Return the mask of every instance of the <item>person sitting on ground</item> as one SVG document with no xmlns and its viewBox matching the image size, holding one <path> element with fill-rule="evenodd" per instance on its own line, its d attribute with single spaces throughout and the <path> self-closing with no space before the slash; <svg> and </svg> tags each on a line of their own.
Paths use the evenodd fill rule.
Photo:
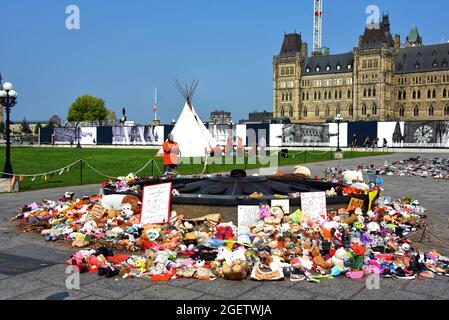
<svg viewBox="0 0 449 320">
<path fill-rule="evenodd" d="M 174 136 L 173 134 L 169 134 L 168 136 L 168 140 L 163 144 L 164 160 L 164 172 L 166 175 L 169 174 L 177 174 L 179 154 L 180 154 L 178 142 L 177 144 L 174 140 Z"/>
</svg>

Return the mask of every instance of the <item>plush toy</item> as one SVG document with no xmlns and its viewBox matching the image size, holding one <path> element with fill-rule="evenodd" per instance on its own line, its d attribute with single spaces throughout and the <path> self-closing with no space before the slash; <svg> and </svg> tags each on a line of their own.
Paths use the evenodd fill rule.
<svg viewBox="0 0 449 320">
<path fill-rule="evenodd" d="M 265 224 L 272 225 L 280 225 L 283 219 L 284 215 L 284 213 L 281 207 L 271 207 L 270 210 L 271 216 L 265 218 L 264 220 Z"/>
<path fill-rule="evenodd" d="M 342 269 L 345 268 L 345 263 L 349 258 L 349 257 L 346 250 L 343 248 L 341 248 L 337 250 L 334 255 L 331 259 L 331 261 L 333 264 L 333 265 L 338 267 Z"/>
<path fill-rule="evenodd" d="M 342 177 L 345 183 L 350 185 L 357 182 L 363 182 L 363 175 L 362 171 L 345 171 L 342 173 Z"/>
<path fill-rule="evenodd" d="M 299 174 L 305 176 L 306 179 L 310 179 L 312 175 L 310 169 L 306 168 L 308 167 L 301 166 L 297 166 L 296 165 L 294 174 Z"/>
<path fill-rule="evenodd" d="M 236 260 L 232 265 L 228 265 L 228 263 L 227 262 L 223 262 L 223 266 L 222 270 L 223 278 L 227 280 L 240 281 L 246 279 L 248 275 L 249 266 L 247 261 Z"/>
</svg>

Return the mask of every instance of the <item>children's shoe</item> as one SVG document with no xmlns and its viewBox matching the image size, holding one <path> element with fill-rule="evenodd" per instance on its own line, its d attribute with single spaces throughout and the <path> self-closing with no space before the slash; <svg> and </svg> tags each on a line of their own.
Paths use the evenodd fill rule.
<svg viewBox="0 0 449 320">
<path fill-rule="evenodd" d="M 395 273 L 395 277 L 398 279 L 408 280 L 412 280 L 416 278 L 416 276 L 415 274 L 411 275 L 411 274 L 406 272 L 401 268 L 400 267 L 396 269 Z"/>
</svg>

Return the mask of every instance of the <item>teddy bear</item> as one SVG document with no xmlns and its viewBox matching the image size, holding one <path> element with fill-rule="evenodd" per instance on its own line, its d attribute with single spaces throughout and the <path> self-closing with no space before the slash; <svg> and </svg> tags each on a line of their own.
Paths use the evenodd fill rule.
<svg viewBox="0 0 449 320">
<path fill-rule="evenodd" d="M 223 266 L 222 270 L 223 278 L 227 280 L 240 281 L 246 279 L 248 275 L 249 266 L 247 261 L 236 260 L 230 265 L 225 261 L 224 263 L 223 261 Z"/>
<path fill-rule="evenodd" d="M 281 207 L 271 207 L 270 210 L 271 216 L 265 218 L 264 220 L 265 224 L 272 225 L 277 225 L 281 224 L 282 220 L 284 216 L 284 213 Z"/>
<path fill-rule="evenodd" d="M 310 250 L 311 253 L 313 258 L 312 259 L 313 263 L 322 269 L 325 270 L 331 269 L 334 266 L 332 262 L 330 261 L 326 261 L 322 255 L 317 245 L 315 244 L 313 244 Z"/>
<path fill-rule="evenodd" d="M 349 257 L 346 250 L 343 248 L 341 248 L 337 250 L 334 255 L 331 259 L 331 261 L 333 265 L 339 267 L 337 268 L 344 269 L 345 267 L 345 263 L 349 258 Z"/>
</svg>

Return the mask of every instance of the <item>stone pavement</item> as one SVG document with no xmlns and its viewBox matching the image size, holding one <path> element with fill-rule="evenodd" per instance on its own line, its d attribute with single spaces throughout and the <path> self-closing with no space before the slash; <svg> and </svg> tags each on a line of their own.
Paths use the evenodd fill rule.
<svg viewBox="0 0 449 320">
<path fill-rule="evenodd" d="M 305 282 L 294 283 L 287 280 L 282 282 L 264 283 L 249 281 L 235 282 L 220 280 L 209 282 L 186 279 L 176 280 L 165 283 L 153 283 L 145 279 L 106 279 L 94 274 L 81 275 L 80 290 L 66 290 L 66 267 L 65 262 L 75 250 L 62 243 L 46 243 L 39 234 L 17 232 L 14 223 L 9 221 L 21 205 L 44 199 L 57 199 L 66 191 L 74 191 L 78 196 L 91 195 L 98 191 L 98 185 L 36 191 L 16 194 L 0 194 L 0 299 L 22 299 L 41 300 L 84 299 L 93 300 L 140 299 L 225 300 L 229 299 L 242 300 L 266 300 L 285 299 L 290 300 L 393 299 L 407 300 L 416 299 L 430 300 L 437 299 L 449 299 L 449 278 L 438 276 L 432 280 L 403 280 L 381 279 L 379 290 L 368 290 L 364 279 L 359 281 L 340 278 L 326 280 L 316 284 Z M 386 194 L 400 197 L 408 195 L 419 199 L 425 207 L 432 210 L 428 220 L 431 232 L 443 241 L 433 236 L 418 245 L 424 249 L 437 248 L 445 254 L 449 255 L 449 248 L 444 242 L 449 243 L 449 202 L 447 194 L 449 187 L 449 181 L 412 177 L 385 177 Z M 347 167 L 355 167 L 359 164 L 383 164 L 385 160 L 392 161 L 406 159 L 419 154 L 403 154 L 358 159 L 344 160 L 342 166 Z M 322 163 L 308 164 L 314 175 L 322 176 L 326 167 L 338 165 L 339 161 L 330 161 Z M 447 157 L 447 154 L 422 154 L 423 157 Z M 418 232 L 412 239 L 421 237 Z M 293 167 L 281 169 L 288 172 Z"/>
</svg>

